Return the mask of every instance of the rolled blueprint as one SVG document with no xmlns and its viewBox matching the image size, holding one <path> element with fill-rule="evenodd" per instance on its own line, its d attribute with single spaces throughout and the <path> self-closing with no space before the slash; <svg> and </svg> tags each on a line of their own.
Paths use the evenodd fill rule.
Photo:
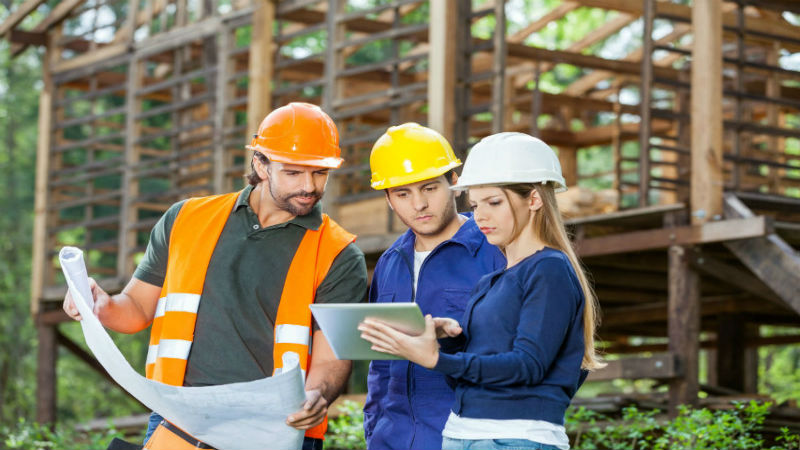
<svg viewBox="0 0 800 450">
<path fill-rule="evenodd" d="M 305 400 L 304 384 L 299 364 L 274 376 L 254 381 L 202 387 L 176 387 L 147 379 L 132 368 L 92 311 L 93 302 L 82 251 L 74 247 L 64 247 L 58 256 L 72 297 L 82 317 L 81 325 L 86 343 L 97 359 L 116 382 L 139 401 L 194 437 L 221 450 L 284 449 L 298 449 L 302 447 L 304 432 L 284 424 L 288 415 L 299 410 Z"/>
</svg>

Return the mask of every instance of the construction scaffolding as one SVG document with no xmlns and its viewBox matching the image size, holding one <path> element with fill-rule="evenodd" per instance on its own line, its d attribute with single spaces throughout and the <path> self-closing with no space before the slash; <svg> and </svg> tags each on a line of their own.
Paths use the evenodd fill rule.
<svg viewBox="0 0 800 450">
<path fill-rule="evenodd" d="M 523 131 L 542 138 L 557 149 L 570 191 L 562 198 L 577 247 L 594 280 L 605 319 L 599 333 L 609 354 L 626 355 L 592 378 L 654 378 L 670 384 L 670 407 L 697 400 L 699 348 L 714 350 L 713 373 L 704 389 L 756 392 L 756 347 L 800 342 L 800 334 L 779 339 L 759 336 L 759 324 L 800 326 L 800 73 L 787 59 L 800 51 L 799 5 L 779 0 L 696 1 L 694 6 L 663 0 L 564 0 L 539 17 L 520 18 L 519 2 L 466 0 L 284 0 L 67 0 L 56 3 L 38 26 L 21 30 L 19 23 L 46 0 L 28 0 L 0 26 L 16 55 L 32 45 L 44 48 L 44 81 L 40 109 L 32 311 L 40 328 L 39 421 L 55 420 L 54 373 L 57 341 L 78 352 L 56 329 L 66 318 L 59 306 L 65 290 L 54 256 L 64 244 L 87 250 L 89 271 L 108 292 L 118 291 L 129 279 L 156 220 L 175 200 L 240 189 L 251 159 L 243 147 L 268 111 L 293 100 L 320 104 L 338 124 L 345 165 L 331 174 L 324 209 L 355 234 L 370 263 L 403 231 L 380 194 L 369 189 L 369 150 L 388 126 L 412 120 L 433 127 L 449 138 L 461 158 L 479 138 L 498 131 Z M 599 12 L 605 23 L 559 49 L 539 46 L 535 37 L 548 27 L 568 26 L 574 14 L 587 9 Z M 637 44 L 612 57 L 602 52 L 603 44 L 623 37 Z"/>
</svg>

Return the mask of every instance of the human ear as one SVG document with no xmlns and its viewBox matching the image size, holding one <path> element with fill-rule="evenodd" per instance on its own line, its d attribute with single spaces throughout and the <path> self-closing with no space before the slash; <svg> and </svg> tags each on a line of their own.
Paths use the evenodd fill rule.
<svg viewBox="0 0 800 450">
<path fill-rule="evenodd" d="M 394 209 L 390 200 L 390 198 L 388 190 L 384 190 L 385 196 L 385 198 L 390 209 L 390 210 L 394 211 Z"/>
<path fill-rule="evenodd" d="M 536 211 L 542 208 L 543 204 L 538 192 L 536 189 L 533 189 L 529 197 L 529 209 L 532 211 Z"/>
</svg>

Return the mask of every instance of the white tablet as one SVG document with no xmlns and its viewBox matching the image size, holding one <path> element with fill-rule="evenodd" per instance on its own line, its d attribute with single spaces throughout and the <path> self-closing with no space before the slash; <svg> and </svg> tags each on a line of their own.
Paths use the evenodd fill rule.
<svg viewBox="0 0 800 450">
<path fill-rule="evenodd" d="M 361 338 L 357 327 L 365 318 L 374 318 L 408 334 L 415 335 L 421 334 L 425 328 L 425 321 L 417 304 L 412 302 L 405 303 L 345 303 L 311 304 L 310 308 L 315 319 L 333 350 L 336 357 L 341 360 L 378 360 L 403 359 L 398 357 L 372 350 L 371 343 Z"/>
</svg>

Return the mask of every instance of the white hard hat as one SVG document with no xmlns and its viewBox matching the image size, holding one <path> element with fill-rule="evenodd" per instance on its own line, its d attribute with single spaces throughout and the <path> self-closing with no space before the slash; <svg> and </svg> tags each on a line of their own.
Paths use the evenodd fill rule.
<svg viewBox="0 0 800 450">
<path fill-rule="evenodd" d="M 526 134 L 517 132 L 502 132 L 484 138 L 472 147 L 463 166 L 463 171 L 456 184 L 450 187 L 454 190 L 464 190 L 472 186 L 517 184 L 518 183 L 552 183 L 555 192 L 567 191 L 565 180 L 562 175 L 560 163 L 556 154 L 552 148 L 541 140 Z"/>
</svg>

